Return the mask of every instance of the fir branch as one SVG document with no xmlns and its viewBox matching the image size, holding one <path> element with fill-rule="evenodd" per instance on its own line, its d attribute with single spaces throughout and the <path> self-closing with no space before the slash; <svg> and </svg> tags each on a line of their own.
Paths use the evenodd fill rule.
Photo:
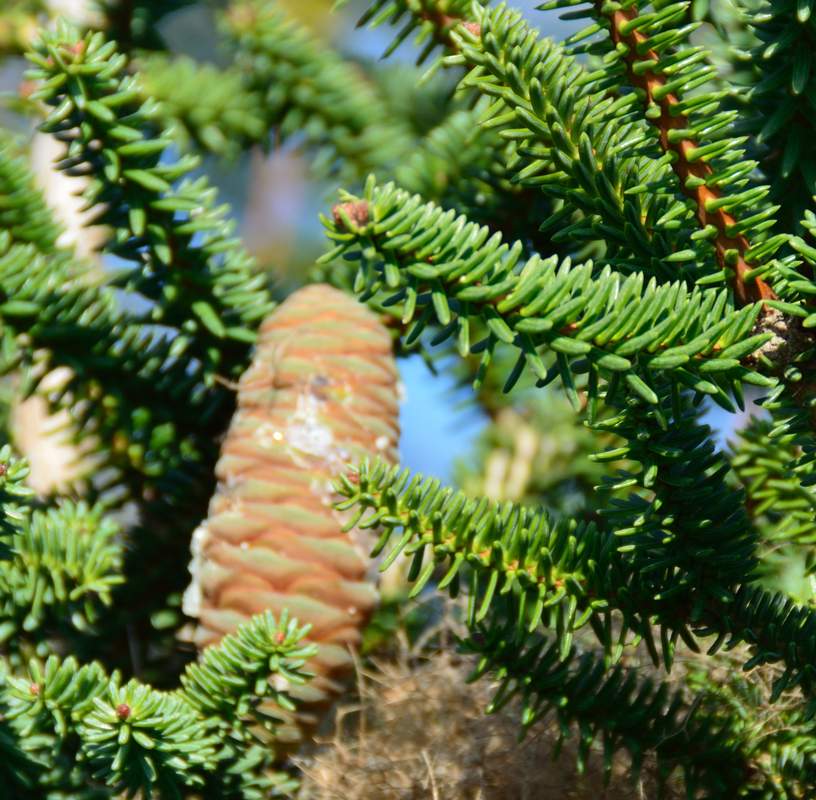
<svg viewBox="0 0 816 800">
<path fill-rule="evenodd" d="M 508 614 L 521 629 L 534 630 L 539 624 L 558 629 L 562 655 L 569 651 L 573 634 L 595 616 L 601 621 L 609 609 L 618 608 L 617 591 L 632 581 L 623 560 L 618 557 L 611 538 L 591 523 L 551 522 L 546 514 L 510 503 L 492 503 L 484 499 L 472 499 L 444 487 L 437 480 L 411 474 L 409 470 L 364 461 L 356 472 L 341 477 L 337 490 L 344 499 L 337 508 L 354 511 L 349 525 L 382 530 L 371 555 L 384 555 L 380 569 L 385 569 L 403 553 L 413 558 L 408 577 L 414 583 L 410 596 L 418 595 L 441 567 L 445 571 L 437 587 L 457 596 L 463 581 L 468 588 L 468 618 L 471 625 L 481 622 L 504 594 L 514 602 Z M 633 600 L 628 624 L 637 629 L 642 623 Z M 612 641 L 605 641 L 611 652 Z"/>
<path fill-rule="evenodd" d="M 73 726 L 78 715 L 91 709 L 95 698 L 102 695 L 109 680 L 99 664 L 80 666 L 73 656 L 62 660 L 52 656 L 44 663 L 33 659 L 23 671 L 11 671 L 7 662 L 0 660 L 0 712 L 6 722 L 10 749 L 22 755 L 28 762 L 28 770 L 12 776 L 11 789 L 34 791 L 51 788 L 76 789 L 80 797 L 99 797 L 99 794 L 86 794 L 91 788 L 90 776 L 85 769 L 75 767 L 79 745 L 73 732 Z"/>
<path fill-rule="evenodd" d="M 543 636 L 529 636 L 519 639 L 514 630 L 495 621 L 475 629 L 465 644 L 465 652 L 476 653 L 478 660 L 471 681 L 491 672 L 499 684 L 488 712 L 494 713 L 517 697 L 521 700 L 521 722 L 525 729 L 551 712 L 555 715 L 563 741 L 574 726 L 579 732 L 578 767 L 583 770 L 595 740 L 601 739 L 606 776 L 611 774 L 613 757 L 618 750 L 626 750 L 631 758 L 631 779 L 637 780 L 646 757 L 654 754 L 661 786 L 677 771 L 682 772 L 689 797 L 704 791 L 711 797 L 737 796 L 751 771 L 747 750 L 728 725 L 700 706 L 688 703 L 677 689 L 641 677 L 637 670 L 617 665 L 611 669 L 591 653 L 578 653 L 573 647 L 566 656 L 556 643 Z"/>
<path fill-rule="evenodd" d="M 266 130 L 276 128 L 282 138 L 302 132 L 317 151 L 311 166 L 319 173 L 340 167 L 361 174 L 396 162 L 413 144 L 409 131 L 388 113 L 385 104 L 357 66 L 344 60 L 294 20 L 290 19 L 272 3 L 255 0 L 238 0 L 230 6 L 222 25 L 236 53 L 236 66 L 243 75 L 245 90 L 262 98 L 261 106 Z"/>
<path fill-rule="evenodd" d="M 309 676 L 301 668 L 314 650 L 301 642 L 308 629 L 283 616 L 278 621 L 268 612 L 253 618 L 219 644 L 207 650 L 201 664 L 188 666 L 178 691 L 162 692 L 134 679 L 123 685 L 118 672 L 109 676 L 97 662 L 81 666 L 73 657 L 50 656 L 44 663 L 33 659 L 22 672 L 0 671 L 0 707 L 11 741 L 0 743 L 18 754 L 27 768 L 26 756 L 44 766 L 52 760 L 73 759 L 79 766 L 85 782 L 82 788 L 106 785 L 114 792 L 180 798 L 184 789 L 206 788 L 212 798 L 257 798 L 261 790 L 291 790 L 293 782 L 283 774 L 270 772 L 271 760 L 262 757 L 260 746 L 273 753 L 269 740 L 259 738 L 251 723 L 261 720 L 274 736 L 274 718 L 255 711 L 261 701 L 271 697 L 291 707 L 285 687 L 300 684 Z M 49 786 L 47 769 L 40 774 L 42 788 Z"/>
<path fill-rule="evenodd" d="M 643 640 L 654 662 L 671 668 L 678 638 L 697 651 L 700 640 L 713 637 L 708 654 L 746 642 L 753 648 L 745 670 L 764 663 L 782 662 L 782 670 L 774 685 L 773 699 L 797 687 L 812 695 L 816 654 L 816 612 L 751 585 L 753 535 L 740 512 L 741 505 L 731 502 L 722 482 L 724 470 L 710 457 L 698 467 L 693 449 L 686 454 L 672 445 L 670 433 L 666 443 L 653 443 L 651 451 L 665 453 L 663 465 L 644 462 L 639 474 L 653 481 L 651 499 L 635 491 L 615 519 L 613 531 L 600 530 L 593 524 L 549 521 L 545 514 L 518 506 L 471 499 L 440 486 L 440 482 L 377 463 L 342 477 L 337 489 L 345 499 L 337 507 L 355 511 L 354 525 L 383 529 L 373 554 L 387 551 L 384 568 L 404 552 L 414 558 L 408 575 L 414 596 L 443 568 L 438 587 L 455 595 L 463 584 L 469 587 L 469 624 L 481 622 L 497 603 L 506 603 L 508 621 L 521 633 L 541 625 L 555 632 L 562 659 L 569 653 L 574 633 L 589 624 L 608 655 L 616 662 L 627 643 Z M 718 502 L 710 514 L 700 512 L 716 497 Z M 653 637 L 652 624 L 659 626 L 660 648 Z M 627 481 L 637 488 L 638 475 Z M 690 433 L 678 430 L 681 440 Z"/>
<path fill-rule="evenodd" d="M 698 230 L 686 201 L 677 196 L 674 176 L 665 154 L 661 154 L 652 132 L 636 111 L 637 98 L 631 94 L 615 95 L 608 91 L 612 79 L 586 70 L 560 46 L 539 36 L 518 13 L 504 6 L 480 11 L 481 39 L 459 37 L 461 55 L 447 59 L 451 63 L 461 63 L 471 68 L 461 83 L 495 100 L 485 116 L 485 124 L 503 127 L 502 135 L 516 141 L 519 158 L 509 166 L 521 184 L 536 187 L 564 202 L 564 209 L 542 227 L 555 232 L 552 239 L 581 244 L 598 240 L 606 242 L 608 260 L 620 271 L 641 271 L 668 280 L 723 282 L 707 233 Z M 577 221 L 571 220 L 577 210 L 580 214 Z"/>
<path fill-rule="evenodd" d="M 195 787 L 205 783 L 201 771 L 215 769 L 215 739 L 207 734 L 206 722 L 181 700 L 169 695 L 163 695 L 132 680 L 123 686 L 111 685 L 102 697 L 95 699 L 95 708 L 82 717 L 77 727 L 79 736 L 83 743 L 83 751 L 93 775 L 118 791 L 133 793 L 140 790 L 146 793 L 157 790 L 162 796 L 180 796 L 180 786 Z"/>
<path fill-rule="evenodd" d="M 369 24 L 373 29 L 385 23 L 394 26 L 403 23 L 383 55 L 383 59 L 392 54 L 411 34 L 416 33 L 413 42 L 420 50 L 416 60 L 420 63 L 424 62 L 435 49 L 440 48 L 448 55 L 458 52 L 458 44 L 453 32 L 465 32 L 471 36 L 478 37 L 480 33 L 480 26 L 474 13 L 472 0 L 375 0 L 358 21 L 358 26 Z"/>
<path fill-rule="evenodd" d="M 275 716 L 269 705 L 259 706 L 260 700 L 271 700 L 279 707 L 293 712 L 296 707 L 279 685 L 282 681 L 289 686 L 302 686 L 312 675 L 302 669 L 304 664 L 319 651 L 317 645 L 303 643 L 311 626 L 301 626 L 284 611 L 278 621 L 270 612 L 257 615 L 250 624 L 241 625 L 236 632 L 223 637 L 218 644 L 205 649 L 199 662 L 189 664 L 181 678 L 182 696 L 203 715 L 217 717 L 220 725 L 228 730 L 231 737 L 252 738 L 250 724 L 259 724 L 274 733 Z M 279 676 L 278 684 L 268 681 L 269 675 Z"/>
<path fill-rule="evenodd" d="M 4 237 L 8 237 L 6 246 L 17 244 L 34 246 L 38 252 L 52 254 L 56 251 L 58 238 L 61 232 L 44 200 L 42 194 L 34 190 L 33 179 L 29 168 L 14 142 L 0 132 L 0 192 L 4 198 L 0 210 L 0 231 Z"/>
<path fill-rule="evenodd" d="M 183 338 L 143 325 L 138 315 L 123 312 L 112 289 L 88 278 L 87 270 L 75 263 L 70 253 L 50 248 L 54 236 L 39 236 L 36 251 L 34 243 L 10 242 L 7 232 L 0 236 L 0 262 L 0 297 L 5 338 L 3 344 L 4 370 L 20 364 L 36 367 L 26 371 L 35 383 L 46 368 L 60 365 L 70 367 L 70 380 L 47 394 L 53 406 L 69 409 L 77 435 L 96 450 L 85 461 L 99 468 L 91 487 L 91 497 L 101 495 L 107 505 L 118 505 L 134 499 L 139 505 L 140 521 L 130 532 L 125 567 L 128 587 L 97 627 L 97 635 L 82 642 L 92 647 L 91 655 L 104 655 L 111 663 L 129 667 L 134 642 L 151 641 L 150 658 L 170 657 L 176 648 L 171 633 L 165 634 L 164 649 L 158 646 L 153 620 L 158 611 L 166 612 L 168 594 L 183 589 L 184 573 L 176 566 L 187 559 L 187 532 L 203 517 L 211 491 L 219 436 L 227 425 L 232 408 L 231 395 L 198 360 L 185 358 Z M 32 211 L 45 206 L 21 160 L 0 151 L 0 181 L 9 187 L 9 208 L 16 203 Z M 144 563 L 160 550 L 166 556 L 145 573 Z M 160 672 L 147 672 L 154 679 L 160 679 Z M 145 655 L 144 669 L 151 669 Z"/>
<path fill-rule="evenodd" d="M 672 156 L 670 162 L 682 192 L 692 200 L 700 229 L 710 234 L 718 264 L 724 272 L 733 274 L 733 288 L 739 304 L 776 299 L 774 292 L 750 264 L 761 264 L 773 254 L 786 237 L 775 237 L 765 242 L 748 240 L 774 224 L 773 207 L 761 208 L 761 201 L 768 192 L 767 187 L 745 185 L 756 163 L 745 159 L 740 140 L 726 135 L 736 113 L 718 110 L 723 92 L 692 92 L 712 79 L 715 70 L 705 59 L 705 50 L 686 46 L 685 40 L 694 25 L 686 25 L 686 4 L 657 4 L 651 12 L 641 13 L 636 0 L 614 5 L 597 3 L 592 6 L 596 19 L 608 27 L 609 49 L 621 63 L 627 82 L 638 90 L 645 107 L 645 117 L 656 127 L 661 148 Z M 583 4 L 584 0 L 557 0 L 558 8 Z"/>
<path fill-rule="evenodd" d="M 43 127 L 68 143 L 68 151 L 62 169 L 94 172 L 95 177 L 83 195 L 88 203 L 101 207 L 96 222 L 111 226 L 113 233 L 106 246 L 113 253 L 137 265 L 118 280 L 118 285 L 153 301 L 148 320 L 180 329 L 173 352 L 201 361 L 214 379 L 215 370 L 226 376 L 236 376 L 244 364 L 255 327 L 272 306 L 262 273 L 232 234 L 232 224 L 225 219 L 226 209 L 215 205 L 215 194 L 203 177 L 172 186 L 196 166 L 195 160 L 184 156 L 176 164 L 161 161 L 170 140 L 154 129 L 143 107 L 135 79 L 126 74 L 126 61 L 99 33 L 82 36 L 63 25 L 56 34 L 45 34 L 30 58 L 36 65 L 30 77 L 43 83 L 33 97 L 54 108 Z"/>
<path fill-rule="evenodd" d="M 42 637 L 46 620 L 51 623 L 67 621 L 80 631 L 87 631 L 99 616 L 99 605 L 111 605 L 111 589 L 122 582 L 123 544 L 119 538 L 118 526 L 103 515 L 101 506 L 90 508 L 84 503 L 66 502 L 56 508 L 34 511 L 30 519 L 13 539 L 14 559 L 0 570 L 0 643 L 23 631 Z"/>
<path fill-rule="evenodd" d="M 203 442 L 195 437 L 201 422 L 211 418 L 218 406 L 203 388 L 206 380 L 202 365 L 181 362 L 167 336 L 146 330 L 121 311 L 111 288 L 101 285 L 88 268 L 75 262 L 70 252 L 55 247 L 59 233 L 22 159 L 14 157 L 9 147 L 0 149 L 0 188 L 6 192 L 6 229 L 0 233 L 0 312 L 4 327 L 2 370 L 7 371 L 20 364 L 36 367 L 26 376 L 29 384 L 35 384 L 50 366 L 70 367 L 70 380 L 49 394 L 56 406 L 69 406 L 79 434 L 95 444 L 103 461 L 114 467 L 129 486 L 129 496 L 141 497 L 146 477 L 150 480 L 178 469 L 202 452 Z M 181 397 L 201 412 L 198 420 L 178 420 L 173 410 Z M 149 413 L 133 403 L 135 397 L 142 404 L 151 399 Z M 77 402 L 88 398 L 105 399 L 100 403 Z"/>
<path fill-rule="evenodd" d="M 774 682 L 771 702 L 775 701 L 784 692 L 800 687 L 808 699 L 806 714 L 811 715 L 814 709 L 813 693 L 816 686 L 816 641 L 816 614 L 812 606 L 801 606 L 783 593 L 765 591 L 761 587 L 745 585 L 739 588 L 732 601 L 721 612 L 721 621 L 716 630 L 709 626 L 700 629 L 700 636 L 717 635 L 716 644 L 724 643 L 727 649 L 744 640 L 752 647 L 752 656 L 743 666 L 746 671 L 760 664 L 783 664 L 781 673 Z"/>
<path fill-rule="evenodd" d="M 115 284 L 140 294 L 151 303 L 143 314 L 123 314 L 110 288 L 97 288 L 73 277 L 74 268 L 62 254 L 63 278 L 47 275 L 46 265 L 25 274 L 18 266 L 25 253 L 9 251 L 2 288 L 18 300 L 16 328 L 27 327 L 37 346 L 49 348 L 54 359 L 71 367 L 75 378 L 61 393 L 76 398 L 105 398 L 104 402 L 75 406 L 79 426 L 93 430 L 108 462 L 123 471 L 128 496 L 143 499 L 161 485 L 159 500 L 180 507 L 192 501 L 191 482 L 203 478 L 201 464 L 215 461 L 215 438 L 223 429 L 231 411 L 230 396 L 218 382 L 220 376 L 237 377 L 247 362 L 255 327 L 273 306 L 263 274 L 233 236 L 225 207 L 215 206 L 215 194 L 203 178 L 170 185 L 190 170 L 195 161 L 184 157 L 178 164 L 161 160 L 170 139 L 158 135 L 142 102 L 137 80 L 125 74 L 125 62 L 99 34 L 79 35 L 63 26 L 40 45 L 45 54 L 31 56 L 41 65 L 35 74 L 47 82 L 40 96 L 61 109 L 50 116 L 48 125 L 70 144 L 64 169 L 95 172 L 101 162 L 109 163 L 87 187 L 86 198 L 101 209 L 96 221 L 112 227 L 106 249 L 136 265 L 118 276 Z M 175 329 L 169 334 L 151 327 L 157 323 Z M 200 496 L 209 496 L 206 484 Z"/>
<path fill-rule="evenodd" d="M 619 551 L 630 554 L 635 568 L 640 577 L 662 601 L 678 602 L 677 618 L 685 616 L 693 623 L 732 599 L 735 586 L 751 582 L 754 576 L 756 539 L 745 510 L 744 494 L 728 485 L 730 464 L 711 442 L 711 429 L 699 421 L 699 409 L 685 395 L 664 391 L 659 406 L 630 402 L 621 405 L 618 415 L 595 422 L 594 429 L 613 433 L 626 444 L 594 455 L 595 460 L 607 462 L 627 458 L 627 465 L 603 482 L 609 490 L 627 490 L 625 498 L 615 497 L 601 512 L 619 539 Z"/>
<path fill-rule="evenodd" d="M 741 132 L 751 135 L 760 147 L 760 165 L 771 188 L 770 199 L 780 207 L 776 214 L 779 232 L 801 233 L 801 221 L 816 192 L 816 161 L 809 145 L 816 130 L 816 107 L 813 102 L 814 93 L 813 42 L 816 35 L 816 22 L 810 2 L 776 1 L 757 4 L 741 2 L 738 7 L 754 38 L 754 44 L 750 51 L 750 71 L 735 89 L 740 113 L 738 125 Z"/>
<path fill-rule="evenodd" d="M 361 261 L 355 289 L 367 300 L 382 291 L 386 305 L 401 303 L 403 324 L 411 324 L 405 343 L 412 344 L 427 324 L 436 323 L 441 327 L 434 344 L 456 335 L 461 355 L 481 351 L 485 369 L 497 342 L 502 341 L 518 349 L 519 358 L 507 381 L 506 390 L 512 387 L 527 367 L 544 383 L 559 376 L 577 407 L 573 372 L 590 372 L 589 397 L 597 398 L 599 376 L 626 386 L 626 390 L 656 405 L 655 376 L 660 375 L 709 395 L 727 409 L 733 408 L 729 396 L 740 380 L 770 387 L 774 382 L 739 363 L 769 337 L 764 334 L 749 336 L 760 306 L 729 312 L 725 295 L 714 290 L 688 292 L 682 284 L 658 285 L 637 274 L 624 279 L 607 267 L 599 271 L 590 263 L 576 266 L 534 256 L 520 265 L 521 244 L 506 245 L 497 234 L 488 239 L 489 231 L 389 185 L 379 187 L 369 183 L 365 199 L 351 198 L 335 207 L 333 220 L 323 219 L 329 236 L 338 245 L 323 258 L 327 261 L 341 254 Z M 473 320 L 485 321 L 488 336 L 471 348 L 470 333 Z M 556 353 L 557 367 L 548 370 L 541 357 L 543 349 Z"/>
<path fill-rule="evenodd" d="M 72 656 L 63 661 L 53 655 L 43 664 L 37 661 L 30 662 L 25 675 L 8 677 L 6 687 L 0 687 L 7 710 L 6 717 L 14 721 L 23 742 L 39 735 L 43 745 L 52 737 L 51 749 L 58 753 L 63 747 L 75 748 L 88 765 L 89 777 L 106 784 L 116 791 L 133 794 L 142 790 L 148 797 L 155 788 L 164 796 L 179 797 L 181 786 L 203 785 L 203 771 L 215 769 L 215 738 L 208 734 L 206 721 L 181 699 L 155 690 L 134 680 L 122 686 L 118 674 L 108 677 L 98 663 L 81 667 Z"/>
<path fill-rule="evenodd" d="M 6 568 L 2 562 L 12 556 L 11 544 L 15 536 L 19 534 L 28 516 L 29 504 L 34 493 L 24 482 L 29 470 L 26 462 L 12 457 L 11 445 L 5 444 L 0 449 L 0 571 Z"/>
<path fill-rule="evenodd" d="M 619 419 L 605 424 L 627 439 L 627 445 L 604 456 L 637 460 L 638 469 L 618 476 L 618 486 L 630 490 L 627 499 L 613 505 L 608 514 L 615 535 L 592 524 L 549 520 L 545 513 L 511 504 L 475 500 L 441 487 L 438 482 L 375 463 L 340 481 L 339 493 L 348 499 L 339 507 L 356 511 L 352 521 L 362 527 L 379 527 L 384 530 L 373 553 L 386 551 L 385 566 L 403 552 L 414 557 L 409 579 L 416 581 L 412 594 L 419 593 L 440 565 L 447 569 L 439 586 L 457 593 L 462 571 L 469 572 L 469 611 L 471 623 L 482 621 L 496 598 L 509 593 L 519 629 L 534 630 L 539 624 L 556 629 L 563 654 L 570 648 L 573 632 L 589 623 L 606 651 L 617 660 L 630 630 L 644 637 L 655 664 L 661 660 L 650 629 L 653 622 L 661 626 L 662 659 L 669 669 L 678 635 L 696 649 L 690 628 L 720 624 L 722 611 L 735 596 L 739 585 L 752 577 L 754 540 L 739 504 L 721 481 L 728 464 L 705 443 L 707 429 L 692 424 L 688 429 L 672 428 L 645 447 Z M 610 611 L 620 611 L 623 626 L 613 633 Z M 425 550 L 433 556 L 426 564 Z"/>
<path fill-rule="evenodd" d="M 474 221 L 501 232 L 506 239 L 518 239 L 528 243 L 527 250 L 539 252 L 551 251 L 554 246 L 549 236 L 538 232 L 541 221 L 552 213 L 553 202 L 537 189 L 523 186 L 512 181 L 512 172 L 505 165 L 514 159 L 515 143 L 502 138 L 498 130 L 479 125 L 490 102 L 483 97 L 473 108 L 456 110 L 424 137 L 409 158 L 395 168 L 396 183 L 403 188 L 445 208 L 452 208 Z"/>
<path fill-rule="evenodd" d="M 738 432 L 731 464 L 746 490 L 747 506 L 760 536 L 759 554 L 762 573 L 767 576 L 774 576 L 792 559 L 803 558 L 805 575 L 809 575 L 816 571 L 816 554 L 813 547 L 816 542 L 816 500 L 810 487 L 813 481 L 813 460 L 805 457 L 794 433 L 772 436 L 774 424 L 771 420 L 756 418 Z"/>
<path fill-rule="evenodd" d="M 621 488 L 636 485 L 654 491 L 647 503 L 635 492 L 622 504 L 613 502 L 607 515 L 619 536 L 634 537 L 631 546 L 624 541 L 623 552 L 631 547 L 634 567 L 671 604 L 677 601 L 676 618 L 688 620 L 674 629 L 693 650 L 697 647 L 685 630 L 686 623 L 697 638 L 716 637 L 706 651 L 711 655 L 724 646 L 729 650 L 742 641 L 751 645 L 751 658 L 743 665 L 746 670 L 760 664 L 781 662 L 781 672 L 774 682 L 771 703 L 785 691 L 798 687 L 813 697 L 816 617 L 812 608 L 798 606 L 784 594 L 769 592 L 754 584 L 756 536 L 748 522 L 743 493 L 729 490 L 726 480 L 730 466 L 710 442 L 710 431 L 695 422 L 675 398 L 672 424 L 667 429 L 653 408 L 629 404 L 619 419 L 598 424 L 603 429 L 611 428 L 629 443 L 626 455 L 641 465 L 637 475 L 624 471 L 613 485 Z M 672 653 L 662 630 L 664 659 Z M 683 565 L 675 573 L 673 565 Z"/>
<path fill-rule="evenodd" d="M 114 286 L 90 287 L 80 281 L 62 281 L 47 270 L 48 261 L 29 264 L 21 251 L 3 265 L 4 290 L 34 294 L 34 302 L 19 308 L 14 330 L 27 332 L 37 348 L 47 348 L 53 361 L 71 366 L 73 379 L 53 400 L 70 406 L 81 434 L 92 434 L 101 452 L 100 462 L 111 468 L 95 488 L 109 504 L 136 500 L 141 512 L 125 567 L 129 588 L 95 641 L 113 663 L 128 663 L 126 636 L 139 626 L 156 641 L 151 615 L 166 608 L 168 594 L 181 591 L 184 578 L 176 566 L 185 559 L 186 543 L 178 531 L 189 530 L 203 517 L 212 489 L 219 440 L 233 411 L 233 397 L 222 378 L 237 377 L 247 364 L 256 326 L 273 306 L 265 277 L 234 237 L 226 208 L 215 205 L 215 193 L 203 178 L 173 184 L 190 170 L 196 160 L 167 161 L 163 154 L 171 139 L 157 134 L 136 79 L 125 74 L 126 63 L 98 33 L 81 36 L 63 26 L 40 46 L 47 55 L 35 55 L 46 83 L 42 96 L 60 107 L 49 122 L 70 145 L 64 168 L 94 174 L 85 196 L 101 209 L 96 219 L 111 226 L 106 249 L 134 264 L 114 278 Z M 149 309 L 123 312 L 116 301 L 115 286 L 139 293 Z M 144 559 L 162 547 L 167 557 L 145 572 Z M 173 647 L 169 631 L 163 648 L 152 646 L 152 658 L 166 657 Z"/>
<path fill-rule="evenodd" d="M 220 69 L 210 64 L 200 64 L 186 56 L 171 57 L 161 52 L 140 56 L 136 65 L 145 98 L 158 103 L 157 116 L 165 127 L 178 134 L 183 144 L 193 143 L 200 149 L 227 158 L 235 158 L 240 151 L 265 139 L 268 131 L 261 96 L 245 89 L 242 74 L 236 69 Z"/>
</svg>

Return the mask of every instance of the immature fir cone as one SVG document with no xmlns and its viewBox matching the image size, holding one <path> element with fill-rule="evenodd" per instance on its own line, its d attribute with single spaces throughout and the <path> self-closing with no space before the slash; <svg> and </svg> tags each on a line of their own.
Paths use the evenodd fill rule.
<svg viewBox="0 0 816 800">
<path fill-rule="evenodd" d="M 240 381 L 237 407 L 215 471 L 219 482 L 206 519 L 193 535 L 192 582 L 185 595 L 184 610 L 200 622 L 192 637 L 200 648 L 218 640 L 252 615 L 269 608 L 277 614 L 285 608 L 301 622 L 313 625 L 310 638 L 321 646 L 318 655 L 309 664 L 316 677 L 297 694 L 307 704 L 324 705 L 341 687 L 336 681 L 353 666 L 350 649 L 359 644 L 362 629 L 378 599 L 366 556 L 370 545 L 357 531 L 342 533 L 343 517 L 333 509 L 332 481 L 349 463 L 375 454 L 395 461 L 398 436 L 397 374 L 388 333 L 369 310 L 349 296 L 327 285 L 311 285 L 292 294 L 262 325 L 253 362 Z M 298 725 L 288 725 L 279 738 L 297 740 Z M 313 722 L 309 715 L 300 714 L 300 722 Z"/>
</svg>

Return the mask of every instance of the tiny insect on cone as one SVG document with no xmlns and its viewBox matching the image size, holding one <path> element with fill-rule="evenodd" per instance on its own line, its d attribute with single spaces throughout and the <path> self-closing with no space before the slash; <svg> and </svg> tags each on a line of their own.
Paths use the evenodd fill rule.
<svg viewBox="0 0 816 800">
<path fill-rule="evenodd" d="M 344 293 L 322 284 L 295 291 L 262 325 L 253 362 L 240 380 L 236 413 L 223 445 L 216 472 L 219 483 L 206 518 L 193 535 L 192 582 L 185 595 L 184 611 L 199 620 L 192 639 L 200 648 L 212 644 L 255 614 L 269 608 L 277 615 L 285 608 L 302 623 L 312 625 L 310 637 L 321 648 L 309 666 L 317 677 L 293 693 L 307 705 L 325 705 L 342 687 L 338 681 L 353 665 L 351 650 L 359 644 L 362 630 L 378 599 L 367 556 L 371 544 L 360 531 L 343 532 L 343 516 L 333 508 L 333 481 L 340 473 L 369 454 L 395 461 L 398 436 L 398 377 L 389 334 L 369 310 Z M 296 740 L 301 736 L 298 723 L 278 730 L 278 738 Z M 298 714 L 299 722 L 315 722 L 316 715 Z"/>
</svg>

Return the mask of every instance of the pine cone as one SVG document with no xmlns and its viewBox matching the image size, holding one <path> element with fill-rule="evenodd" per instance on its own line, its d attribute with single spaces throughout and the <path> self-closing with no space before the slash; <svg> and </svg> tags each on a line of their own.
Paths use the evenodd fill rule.
<svg viewBox="0 0 816 800">
<path fill-rule="evenodd" d="M 206 519 L 193 534 L 192 581 L 184 597 L 184 611 L 200 621 L 192 637 L 199 648 L 209 645 L 258 612 L 269 609 L 278 614 L 286 607 L 292 616 L 313 626 L 309 639 L 319 644 L 319 653 L 309 664 L 316 677 L 296 693 L 303 703 L 325 705 L 343 686 L 337 681 L 353 667 L 351 651 L 360 643 L 361 631 L 378 599 L 368 556 L 370 545 L 360 531 L 342 532 L 343 516 L 333 509 L 333 479 L 352 462 L 375 455 L 395 461 L 398 436 L 397 374 L 389 334 L 369 310 L 342 292 L 325 285 L 313 285 L 295 292 L 263 322 L 253 362 L 240 381 L 236 410 L 215 471 L 219 482 Z M 278 733 L 278 738 L 298 740 L 302 724 L 316 721 L 300 713 L 297 721 Z"/>
</svg>

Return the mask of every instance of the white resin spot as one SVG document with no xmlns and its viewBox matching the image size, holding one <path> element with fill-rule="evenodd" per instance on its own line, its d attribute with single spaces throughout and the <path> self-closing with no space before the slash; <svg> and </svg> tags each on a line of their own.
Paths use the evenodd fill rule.
<svg viewBox="0 0 816 800">
<path fill-rule="evenodd" d="M 302 394 L 298 397 L 296 407 L 290 423 L 286 429 L 285 436 L 287 443 L 293 450 L 324 460 L 331 460 L 335 455 L 333 447 L 334 443 L 334 437 L 331 429 L 320 421 L 319 414 L 322 403 L 313 393 Z"/>
</svg>

